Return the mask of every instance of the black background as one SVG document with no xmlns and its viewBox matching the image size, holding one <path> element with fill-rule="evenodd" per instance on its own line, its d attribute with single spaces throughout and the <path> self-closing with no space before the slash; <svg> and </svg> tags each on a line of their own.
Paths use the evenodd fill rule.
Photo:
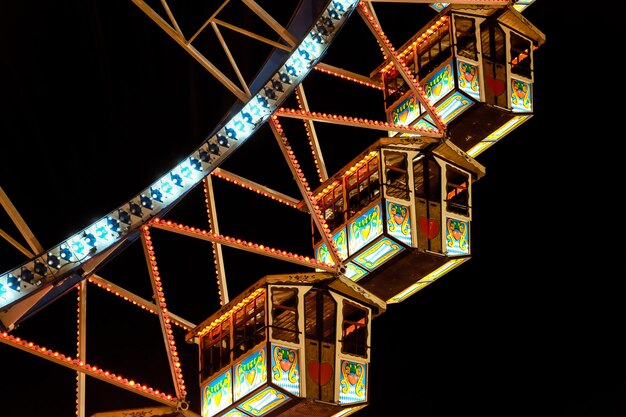
<svg viewBox="0 0 626 417">
<path fill-rule="evenodd" d="M 622 236 L 622 102 L 624 96 L 620 62 L 624 5 L 603 7 L 601 3 L 537 0 L 523 14 L 547 35 L 547 43 L 535 52 L 535 116 L 476 159 L 486 167 L 487 175 L 473 186 L 472 259 L 399 305 L 395 304 L 373 322 L 369 405 L 356 416 L 406 415 L 415 416 L 626 416 L 624 341 L 624 242 Z M 45 249 L 63 240 L 129 199 L 197 147 L 219 121 L 234 99 L 129 0 L 44 2 L 37 0 L 29 2 L 4 2 L 0 9 L 0 183 Z M 87 362 L 173 393 L 156 317 L 89 285 Z M 0 345 L 1 416 L 75 416 L 75 372 L 5 345 Z M 308 217 L 215 180 L 221 233 L 296 252 L 311 255 Z M 218 304 L 210 245 L 181 239 L 152 231 L 170 310 L 197 324 L 213 312 Z M 222 167 L 296 197 L 298 192 L 273 138 L 265 126 Z M 314 71 L 303 84 L 313 110 L 384 119 L 379 92 L 351 87 Z M 76 298 L 70 293 L 20 325 L 14 334 L 74 356 L 76 347 Z M 382 60 L 373 39 L 355 12 L 322 61 L 366 74 Z M 317 124 L 329 172 L 334 172 L 381 133 Z M 290 272 L 300 267 L 224 249 L 231 297 L 265 274 Z M 136 242 L 98 273 L 145 298 L 151 298 L 141 247 Z M 394 16 L 380 14 L 384 29 L 396 47 L 436 13 L 426 5 L 375 5 L 377 10 L 396 7 Z M 107 384 L 87 378 L 87 414 L 158 404 Z M 183 343 L 184 332 L 176 330 L 193 411 L 199 412 L 196 347 Z M 206 229 L 203 195 L 196 189 L 167 217 Z M 25 260 L 16 250 L 0 242 L 0 269 L 7 270 Z M 289 136 L 305 166 L 308 155 L 296 134 Z M 2 211 L 0 229 L 18 235 Z"/>
</svg>

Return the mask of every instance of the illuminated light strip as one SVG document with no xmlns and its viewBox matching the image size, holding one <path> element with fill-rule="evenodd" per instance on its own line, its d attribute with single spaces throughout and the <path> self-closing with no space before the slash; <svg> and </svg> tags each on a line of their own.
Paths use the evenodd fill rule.
<svg viewBox="0 0 626 417">
<path fill-rule="evenodd" d="M 77 292 L 77 351 L 76 358 L 82 360 L 87 360 L 86 353 L 86 293 L 86 283 L 83 281 L 76 286 Z M 86 382 L 85 374 L 78 372 L 76 374 L 76 415 L 79 417 L 84 417 L 85 413 Z"/>
<path fill-rule="evenodd" d="M 268 247 L 264 245 L 213 233 L 197 228 L 155 218 L 151 221 L 150 226 L 145 227 L 152 227 L 212 242 L 258 254 L 293 263 L 312 268 L 317 268 L 334 273 L 335 269 L 332 264 L 321 262 L 307 256 L 294 254 L 286 251 Z"/>
<path fill-rule="evenodd" d="M 271 119 L 271 128 L 278 142 L 284 157 L 287 161 L 290 169 L 296 180 L 298 187 L 304 198 L 304 200 L 314 223 L 321 236 L 322 240 L 327 246 L 334 265 L 340 266 L 341 262 L 338 249 L 332 236 L 330 228 L 325 219 L 324 215 L 313 196 L 311 189 L 307 181 L 296 157 L 285 135 L 282 127 L 278 121 L 278 118 L 275 114 Z"/>
<path fill-rule="evenodd" d="M 163 176 L 126 203 L 46 252 L 0 275 L 0 308 L 6 308 L 41 287 L 63 279 L 97 254 L 128 237 L 151 219 L 178 201 L 249 138 L 274 112 L 319 61 L 339 30 L 354 10 L 359 0 L 332 0 L 308 33 L 285 62 L 261 89 L 231 119 L 227 121 L 195 151 Z"/>
<path fill-rule="evenodd" d="M 221 307 L 229 302 L 229 298 L 225 275 L 222 248 L 218 243 L 211 242 L 216 281 L 220 303 Z M 219 233 L 219 228 L 216 215 L 215 199 L 213 193 L 213 184 L 211 176 L 207 176 L 203 181 L 208 224 L 209 226 L 209 231 L 213 233 Z M 218 168 L 211 173 L 215 176 L 215 172 L 220 169 Z"/>
<path fill-rule="evenodd" d="M 425 276 L 409 287 L 386 301 L 388 303 L 398 303 L 404 300 L 429 284 L 433 282 L 446 273 L 468 260 L 469 256 L 464 258 L 452 259 L 429 274 Z"/>
<path fill-rule="evenodd" d="M 303 123 L 308 142 L 316 169 L 320 182 L 324 182 L 328 177 L 325 167 L 323 164 L 323 159 L 320 149 L 319 149 L 317 137 L 315 133 L 313 124 L 311 120 L 303 120 Z M 300 111 L 309 111 L 305 98 L 303 101 L 304 91 L 300 85 L 296 92 L 296 97 Z M 321 159 L 322 163 L 319 163 Z"/>
<path fill-rule="evenodd" d="M 423 128 L 400 125 L 391 123 L 347 116 L 315 112 L 307 112 L 302 110 L 294 109 L 280 108 L 275 111 L 275 116 L 291 118 L 304 119 L 341 125 L 366 128 L 385 131 L 392 131 L 402 133 L 413 134 L 435 138 L 441 138 L 444 136 L 435 129 L 429 128 Z"/>
<path fill-rule="evenodd" d="M 530 118 L 532 115 L 519 115 L 512 118 L 490 134 L 469 150 L 467 152 L 468 156 L 475 157 L 504 137 L 517 127 Z"/>
<path fill-rule="evenodd" d="M 127 301 L 141 308 L 142 309 L 154 314 L 158 314 L 156 307 L 153 303 L 138 296 L 116 285 L 97 275 L 94 275 L 87 278 L 87 281 L 106 291 Z M 194 328 L 194 324 L 170 312 L 169 317 L 172 322 L 183 330 L 188 331 Z"/>
<path fill-rule="evenodd" d="M 201 337 L 216 327 L 223 322 L 227 320 L 234 314 L 239 311 L 247 305 L 251 300 L 255 299 L 263 293 L 265 292 L 265 288 L 259 288 L 252 293 L 230 309 L 221 316 L 202 329 L 196 332 L 196 335 Z"/>
<path fill-rule="evenodd" d="M 186 388 L 179 359 L 170 319 L 158 268 L 152 240 L 150 235 L 149 226 L 143 226 L 142 231 L 141 240 L 149 270 L 154 296 L 162 329 L 170 367 L 177 395 L 185 400 L 187 393 Z"/>
<path fill-rule="evenodd" d="M 90 365 L 81 361 L 80 359 L 71 357 L 24 340 L 19 337 L 15 337 L 6 332 L 0 333 L 0 342 L 4 343 L 8 345 L 76 371 L 80 372 L 100 380 L 114 385 L 172 407 L 176 407 L 178 403 L 177 399 L 171 395 L 162 393 L 158 390 L 149 387 L 144 384 L 140 384 L 131 379 L 126 378 L 104 370 L 96 366 Z"/>
<path fill-rule="evenodd" d="M 440 5 L 459 4 L 464 5 L 462 4 L 473 5 L 493 5 L 491 4 L 500 5 L 506 5 L 510 4 L 513 0 L 455 0 L 448 2 L 433 2 L 432 5 Z M 431 3 L 430 1 L 424 0 L 412 0 L 412 2 L 419 3 Z M 370 0 L 376 2 L 388 2 L 394 0 Z M 518 0 L 524 2 L 527 0 Z"/>
<path fill-rule="evenodd" d="M 350 407 L 337 413 L 330 417 L 346 417 L 365 407 L 364 405 L 360 405 L 362 406 L 358 406 Z"/>
<path fill-rule="evenodd" d="M 341 180 L 335 180 L 316 195 L 314 197 L 315 201 L 319 201 L 321 198 L 323 196 L 327 193 L 332 189 L 333 189 L 337 186 L 342 183 Z"/>
<path fill-rule="evenodd" d="M 350 175 L 356 171 L 361 167 L 366 164 L 368 164 L 370 160 L 377 156 L 378 156 L 378 151 L 372 151 L 361 160 L 341 174 L 342 179 Z M 322 196 L 329 192 L 342 182 L 341 180 L 335 180 L 316 195 L 314 197 L 316 201 L 320 200 Z"/>
<path fill-rule="evenodd" d="M 256 192 L 256 193 L 291 207 L 296 208 L 300 201 L 296 199 L 279 192 L 271 190 L 270 189 L 252 181 L 246 179 L 228 171 L 223 170 L 220 168 L 216 168 L 211 174 L 211 175 L 229 182 L 248 190 Z"/>
<path fill-rule="evenodd" d="M 351 75 L 347 72 L 340 71 L 340 69 L 336 69 L 328 65 L 320 64 L 314 67 L 315 70 L 353 82 L 372 88 L 383 91 L 385 89 L 381 83 L 377 83 L 372 80 L 367 79 L 366 77 L 358 78 L 354 75 Z"/>
</svg>

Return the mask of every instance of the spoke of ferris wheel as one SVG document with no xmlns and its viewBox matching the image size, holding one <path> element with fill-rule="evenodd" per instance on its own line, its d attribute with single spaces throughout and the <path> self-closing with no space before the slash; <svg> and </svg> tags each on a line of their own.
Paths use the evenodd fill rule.
<svg viewBox="0 0 626 417">
<path fill-rule="evenodd" d="M 219 298 L 220 298 L 220 305 L 223 306 L 229 302 L 229 298 L 223 258 L 222 245 L 218 242 L 211 242 L 213 250 Z M 204 178 L 203 182 L 209 226 L 209 232 L 219 235 L 219 227 L 216 210 L 212 179 L 212 175 L 210 175 Z M 215 170 L 212 174 L 215 175 Z"/>
<path fill-rule="evenodd" d="M 257 3 L 252 0 L 241 0 L 245 5 L 274 32 L 279 35 L 283 43 L 277 42 L 228 22 L 216 18 L 221 10 L 228 4 L 229 0 L 224 1 L 218 8 L 190 38 L 186 38 L 173 13 L 165 0 L 161 1 L 169 22 L 142 0 L 131 0 L 138 7 L 149 17 L 167 34 L 174 40 L 205 68 L 215 78 L 242 102 L 247 102 L 252 95 L 230 50 L 218 27 L 220 25 L 238 33 L 282 50 L 289 52 L 293 51 L 297 43 L 296 39 L 286 28 L 281 25 Z M 210 24 L 222 48 L 225 53 L 241 87 L 239 87 L 203 54 L 192 45 L 197 36 L 206 29 Z"/>
<path fill-rule="evenodd" d="M 87 280 L 89 282 L 104 290 L 153 314 L 158 314 L 157 309 L 154 303 L 139 296 L 96 274 L 92 274 Z M 189 332 L 197 325 L 169 311 L 169 317 L 172 322 L 184 330 Z"/>
<path fill-rule="evenodd" d="M 383 90 L 383 86 L 382 83 L 376 81 L 364 75 L 360 74 L 341 68 L 333 66 L 332 65 L 321 62 L 314 67 L 315 71 L 316 70 L 354 82 L 373 88 L 380 90 Z"/>
<path fill-rule="evenodd" d="M 300 203 L 302 201 L 279 192 L 271 189 L 265 186 L 221 168 L 217 168 L 210 174 L 216 177 L 222 179 L 266 197 L 291 207 L 297 207 Z"/>
<path fill-rule="evenodd" d="M 314 124 L 311 120 L 305 119 L 303 121 L 313 156 L 320 182 L 324 182 L 328 179 L 328 175 L 320 147 Z M 310 111 L 302 83 L 296 87 L 296 97 L 301 110 L 308 112 Z"/>
<path fill-rule="evenodd" d="M 242 87 L 247 95 L 251 97 L 251 93 L 239 68 L 235 60 L 230 51 L 230 50 L 217 25 L 216 22 L 211 22 L 211 26 L 215 33 L 232 67 L 235 72 L 238 79 Z"/>
<path fill-rule="evenodd" d="M 274 115 L 282 117 L 301 119 L 308 119 L 313 121 L 348 126 L 393 132 L 404 134 L 409 134 L 415 136 L 423 136 L 427 138 L 431 138 L 438 139 L 443 137 L 443 134 L 438 132 L 434 129 L 407 126 L 394 124 L 389 122 L 375 121 L 353 117 L 330 114 L 315 112 L 306 112 L 302 110 L 282 108 L 275 111 Z M 432 141 L 437 143 L 437 140 Z"/>
<path fill-rule="evenodd" d="M 141 0 L 131 0 L 167 34 L 192 56 L 195 59 L 214 77 L 242 102 L 247 102 L 251 96 L 247 94 L 238 87 L 199 51 L 188 42 L 184 37 L 179 28 L 174 28 L 147 4 Z"/>
<path fill-rule="evenodd" d="M 247 6 L 256 14 L 284 40 L 293 48 L 297 43 L 297 41 L 286 28 L 283 27 L 268 13 L 252 0 L 241 0 Z"/>
<path fill-rule="evenodd" d="M 252 253 L 292 263 L 314 269 L 319 269 L 330 272 L 335 272 L 336 266 L 322 262 L 308 256 L 300 255 L 283 250 L 278 249 L 232 237 L 214 234 L 205 230 L 187 226 L 164 220 L 158 218 L 154 218 L 147 227 L 159 229 L 202 240 L 212 242 L 216 242 L 222 245 Z"/>
<path fill-rule="evenodd" d="M 155 253 L 148 226 L 143 226 L 140 237 L 153 290 L 153 294 L 161 328 L 163 339 L 167 353 L 167 357 L 175 390 L 176 396 L 180 399 L 185 400 L 187 396 L 185 384 L 183 377 L 175 341 L 172 333 L 171 322 L 164 294 L 164 290 L 161 280 L 157 265 Z"/>
<path fill-rule="evenodd" d="M 342 266 L 337 247 L 330 233 L 330 231 L 321 211 L 319 208 L 306 179 L 299 164 L 279 122 L 277 116 L 273 116 L 270 120 L 270 126 L 275 137 L 300 191 L 314 223 L 329 251 L 336 272 L 341 270 Z"/>
<path fill-rule="evenodd" d="M 87 282 L 83 280 L 77 285 L 78 295 L 78 316 L 77 314 L 78 325 L 77 358 L 84 362 L 87 362 L 87 354 L 86 350 L 87 338 L 86 334 L 87 330 Z M 77 417 L 85 417 L 86 383 L 86 375 L 83 373 L 78 373 L 77 378 L 76 401 Z"/>
<path fill-rule="evenodd" d="M 42 246 L 36 238 L 5 192 L 0 185 L 0 203 L 28 244 L 33 252 L 38 253 L 42 253 L 44 250 Z M 23 246 L 20 245 L 16 246 L 17 241 L 11 238 L 3 232 L 1 236 L 23 253 Z M 8 236 L 11 239 L 7 239 Z"/>
<path fill-rule="evenodd" d="M 28 257 L 34 256 L 34 255 L 29 249 L 25 247 L 12 237 L 6 232 L 4 230 L 0 229 L 0 237 L 2 238 L 19 251 L 23 254 Z"/>
</svg>

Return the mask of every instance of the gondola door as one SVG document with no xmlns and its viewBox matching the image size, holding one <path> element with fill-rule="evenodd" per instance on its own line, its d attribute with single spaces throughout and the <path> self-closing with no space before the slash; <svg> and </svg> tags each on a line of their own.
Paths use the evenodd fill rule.
<svg viewBox="0 0 626 417">
<path fill-rule="evenodd" d="M 441 169 L 436 160 L 431 156 L 420 155 L 413 160 L 413 173 L 415 200 L 415 204 L 417 223 L 417 247 L 421 250 L 442 253 L 441 223 Z"/>
<path fill-rule="evenodd" d="M 334 402 L 335 360 L 337 303 L 327 291 L 313 289 L 305 295 L 305 326 L 307 371 L 306 384 L 307 398 L 328 402 Z"/>
</svg>

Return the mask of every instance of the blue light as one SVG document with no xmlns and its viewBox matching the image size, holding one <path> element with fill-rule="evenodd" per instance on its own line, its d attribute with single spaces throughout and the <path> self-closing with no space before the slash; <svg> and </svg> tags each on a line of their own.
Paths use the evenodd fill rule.
<svg viewBox="0 0 626 417">
<path fill-rule="evenodd" d="M 111 232 L 119 232 L 120 230 L 120 225 L 118 220 L 114 218 L 110 217 L 108 217 L 107 220 L 107 224 Z"/>
<path fill-rule="evenodd" d="M 234 124 L 236 129 L 241 132 L 244 130 L 244 126 L 245 126 L 243 121 L 241 120 L 235 120 Z"/>
<path fill-rule="evenodd" d="M 189 160 L 191 167 L 198 171 L 200 171 L 202 170 L 202 166 L 199 160 L 193 157 L 189 157 Z"/>
<path fill-rule="evenodd" d="M 81 241 L 79 240 L 77 240 L 73 242 L 72 246 L 72 250 L 79 255 L 82 254 L 85 248 L 85 247 Z"/>
<path fill-rule="evenodd" d="M 163 195 L 162 194 L 161 190 L 160 190 L 156 188 L 151 188 L 150 191 L 151 198 L 159 202 L 162 202 Z M 143 199 L 142 201 L 142 205 L 146 206 L 147 207 L 145 204 L 143 204 Z"/>
<path fill-rule="evenodd" d="M 180 175 L 175 173 L 171 173 L 170 176 L 171 179 L 173 183 L 177 186 L 182 187 L 183 180 L 181 176 Z"/>
<path fill-rule="evenodd" d="M 7 286 L 13 290 L 19 292 L 20 290 L 19 284 L 20 280 L 11 274 L 9 274 L 7 278 Z"/>
<path fill-rule="evenodd" d="M 96 241 L 96 240 L 95 236 L 91 233 L 85 233 L 87 232 L 83 233 L 83 238 L 88 245 L 93 247 L 95 245 Z"/>
<path fill-rule="evenodd" d="M 252 124 L 253 122 L 252 116 L 247 112 L 245 112 L 242 110 L 241 116 L 244 121 L 249 124 Z M 272 94 L 274 94 L 273 92 L 272 90 Z"/>
<path fill-rule="evenodd" d="M 226 127 L 225 131 L 228 138 L 236 140 L 237 138 L 237 134 L 234 128 Z"/>
<path fill-rule="evenodd" d="M 60 257 L 65 260 L 68 261 L 69 261 L 72 259 L 73 255 L 71 251 L 66 247 L 64 247 L 60 249 Z M 49 264 L 50 262 L 50 256 L 49 258 Z"/>
<path fill-rule="evenodd" d="M 187 165 L 181 167 L 181 174 L 186 178 L 191 178 L 192 174 L 192 172 L 189 166 Z"/>
<path fill-rule="evenodd" d="M 257 96 L 257 100 L 259 104 L 263 107 L 267 109 L 269 109 L 269 104 L 266 97 L 261 96 Z"/>
<path fill-rule="evenodd" d="M 170 182 L 166 180 L 162 180 L 161 185 L 161 190 L 167 195 L 171 195 L 172 193 L 173 188 L 171 183 Z"/>
</svg>

